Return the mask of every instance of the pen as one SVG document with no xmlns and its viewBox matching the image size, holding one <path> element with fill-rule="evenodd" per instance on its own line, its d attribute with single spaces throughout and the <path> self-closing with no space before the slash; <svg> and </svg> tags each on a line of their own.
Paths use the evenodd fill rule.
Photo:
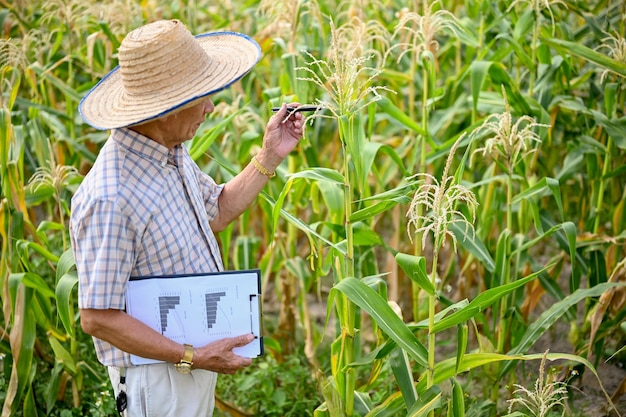
<svg viewBox="0 0 626 417">
<path fill-rule="evenodd" d="M 310 111 L 315 111 L 323 109 L 323 107 L 321 106 L 316 105 L 312 105 L 308 104 L 310 105 L 301 105 L 297 107 L 287 107 L 287 111 L 288 113 L 292 113 Z M 272 107 L 272 112 L 278 112 L 281 108 L 282 107 Z"/>
</svg>

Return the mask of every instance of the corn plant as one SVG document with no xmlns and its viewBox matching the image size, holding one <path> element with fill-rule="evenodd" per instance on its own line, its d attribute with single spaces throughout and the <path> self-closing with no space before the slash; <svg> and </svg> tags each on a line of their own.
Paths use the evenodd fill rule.
<svg viewBox="0 0 626 417">
<path fill-rule="evenodd" d="M 367 56 L 360 55 L 363 51 L 358 48 L 354 49 L 349 40 L 355 38 L 355 28 L 362 28 L 357 20 L 356 24 L 335 29 L 331 21 L 332 43 L 328 62 L 309 55 L 308 65 L 300 68 L 309 75 L 302 81 L 310 81 L 326 91 L 328 98 L 317 101 L 324 106 L 338 123 L 340 140 L 342 144 L 343 169 L 340 175 L 333 175 L 335 180 L 341 179 L 343 199 L 343 221 L 345 237 L 345 252 L 343 261 L 335 267 L 337 284 L 346 278 L 355 276 L 355 252 L 354 229 L 351 219 L 353 213 L 354 197 L 360 195 L 354 189 L 365 192 L 367 185 L 368 167 L 364 166 L 361 156 L 368 146 L 365 140 L 360 113 L 370 103 L 376 100 L 379 90 L 384 88 L 371 85 L 373 80 L 381 71 L 365 66 Z M 355 369 L 343 370 L 356 359 L 355 331 L 357 327 L 356 317 L 357 309 L 346 297 L 341 297 L 336 300 L 341 333 L 333 346 L 333 362 L 332 373 L 343 404 L 339 406 L 348 416 L 354 414 L 354 401 L 356 382 Z"/>
<path fill-rule="evenodd" d="M 415 118 L 415 90 L 416 83 L 412 81 L 416 78 L 416 65 L 421 64 L 422 91 L 421 98 L 421 133 L 418 144 L 413 146 L 414 152 L 413 159 L 408 162 L 409 169 L 414 168 L 419 172 L 426 172 L 426 164 L 427 146 L 435 146 L 432 138 L 429 133 L 428 121 L 430 117 L 429 110 L 432 106 L 432 101 L 431 95 L 435 93 L 438 66 L 435 53 L 439 46 L 438 42 L 435 37 L 439 31 L 446 30 L 456 34 L 461 30 L 458 21 L 452 13 L 444 9 L 435 10 L 440 1 L 434 1 L 430 3 L 423 1 L 421 14 L 417 11 L 403 10 L 395 29 L 393 37 L 401 40 L 393 46 L 402 49 L 397 59 L 399 62 L 406 54 L 410 55 L 409 60 L 408 89 L 409 87 L 408 118 Z M 413 315 L 419 317 L 419 286 L 413 286 L 414 310 Z M 422 205 L 417 205 L 418 211 L 415 215 L 415 219 L 419 222 L 422 217 L 420 212 Z M 415 255 L 419 256 L 421 252 L 420 245 L 415 245 Z M 416 224 L 416 229 L 421 230 L 420 226 Z M 417 10 L 419 5 L 415 4 Z"/>
<path fill-rule="evenodd" d="M 447 237 L 451 238 L 456 250 L 456 237 L 449 229 L 450 225 L 457 222 L 465 223 L 466 234 L 471 225 L 470 221 L 456 206 L 460 203 L 465 204 L 473 222 L 478 203 L 473 193 L 461 185 L 455 182 L 453 176 L 449 175 L 450 166 L 455 154 L 457 147 L 463 136 L 461 136 L 454 144 L 451 149 L 440 182 L 428 174 L 422 174 L 427 176 L 430 181 L 419 187 L 413 198 L 407 215 L 409 219 L 408 226 L 409 234 L 411 225 L 415 225 L 415 234 L 422 237 L 422 248 L 426 247 L 426 237 L 432 233 L 433 243 L 433 252 L 430 279 L 431 291 L 429 291 L 428 332 L 428 355 L 427 388 L 430 389 L 434 384 L 434 375 L 436 336 L 434 332 L 436 295 L 433 289 L 438 287 L 438 257 Z M 434 417 L 434 410 L 430 410 L 430 415 Z M 423 210 L 418 207 L 425 207 L 425 214 L 422 214 Z"/>
</svg>

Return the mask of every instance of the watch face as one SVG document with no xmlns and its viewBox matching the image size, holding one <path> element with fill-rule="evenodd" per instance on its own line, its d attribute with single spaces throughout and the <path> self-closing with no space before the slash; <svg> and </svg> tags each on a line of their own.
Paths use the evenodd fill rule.
<svg viewBox="0 0 626 417">
<path fill-rule="evenodd" d="M 175 367 L 178 372 L 182 374 L 187 374 L 191 372 L 191 365 L 186 363 L 178 363 L 180 364 L 176 364 Z"/>
</svg>

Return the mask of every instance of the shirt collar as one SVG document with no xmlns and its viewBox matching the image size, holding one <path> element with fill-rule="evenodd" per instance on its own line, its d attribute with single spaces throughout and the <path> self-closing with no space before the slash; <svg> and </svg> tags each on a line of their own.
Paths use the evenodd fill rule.
<svg viewBox="0 0 626 417">
<path fill-rule="evenodd" d="M 135 131 L 128 128 L 112 129 L 111 138 L 121 146 L 125 148 L 129 151 L 142 157 L 153 160 L 157 163 L 164 167 L 168 162 L 168 156 L 179 165 L 182 161 L 182 145 L 178 145 L 171 150 L 155 141 Z"/>
</svg>

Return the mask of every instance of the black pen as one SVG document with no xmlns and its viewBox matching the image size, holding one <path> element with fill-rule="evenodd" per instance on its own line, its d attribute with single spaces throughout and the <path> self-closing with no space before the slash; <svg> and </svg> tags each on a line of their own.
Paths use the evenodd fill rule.
<svg viewBox="0 0 626 417">
<path fill-rule="evenodd" d="M 291 114 L 292 113 L 310 111 L 317 111 L 323 109 L 323 106 L 313 105 L 301 105 L 297 107 L 287 107 L 287 112 Z M 272 107 L 272 112 L 278 112 L 281 108 L 282 107 Z"/>
</svg>

